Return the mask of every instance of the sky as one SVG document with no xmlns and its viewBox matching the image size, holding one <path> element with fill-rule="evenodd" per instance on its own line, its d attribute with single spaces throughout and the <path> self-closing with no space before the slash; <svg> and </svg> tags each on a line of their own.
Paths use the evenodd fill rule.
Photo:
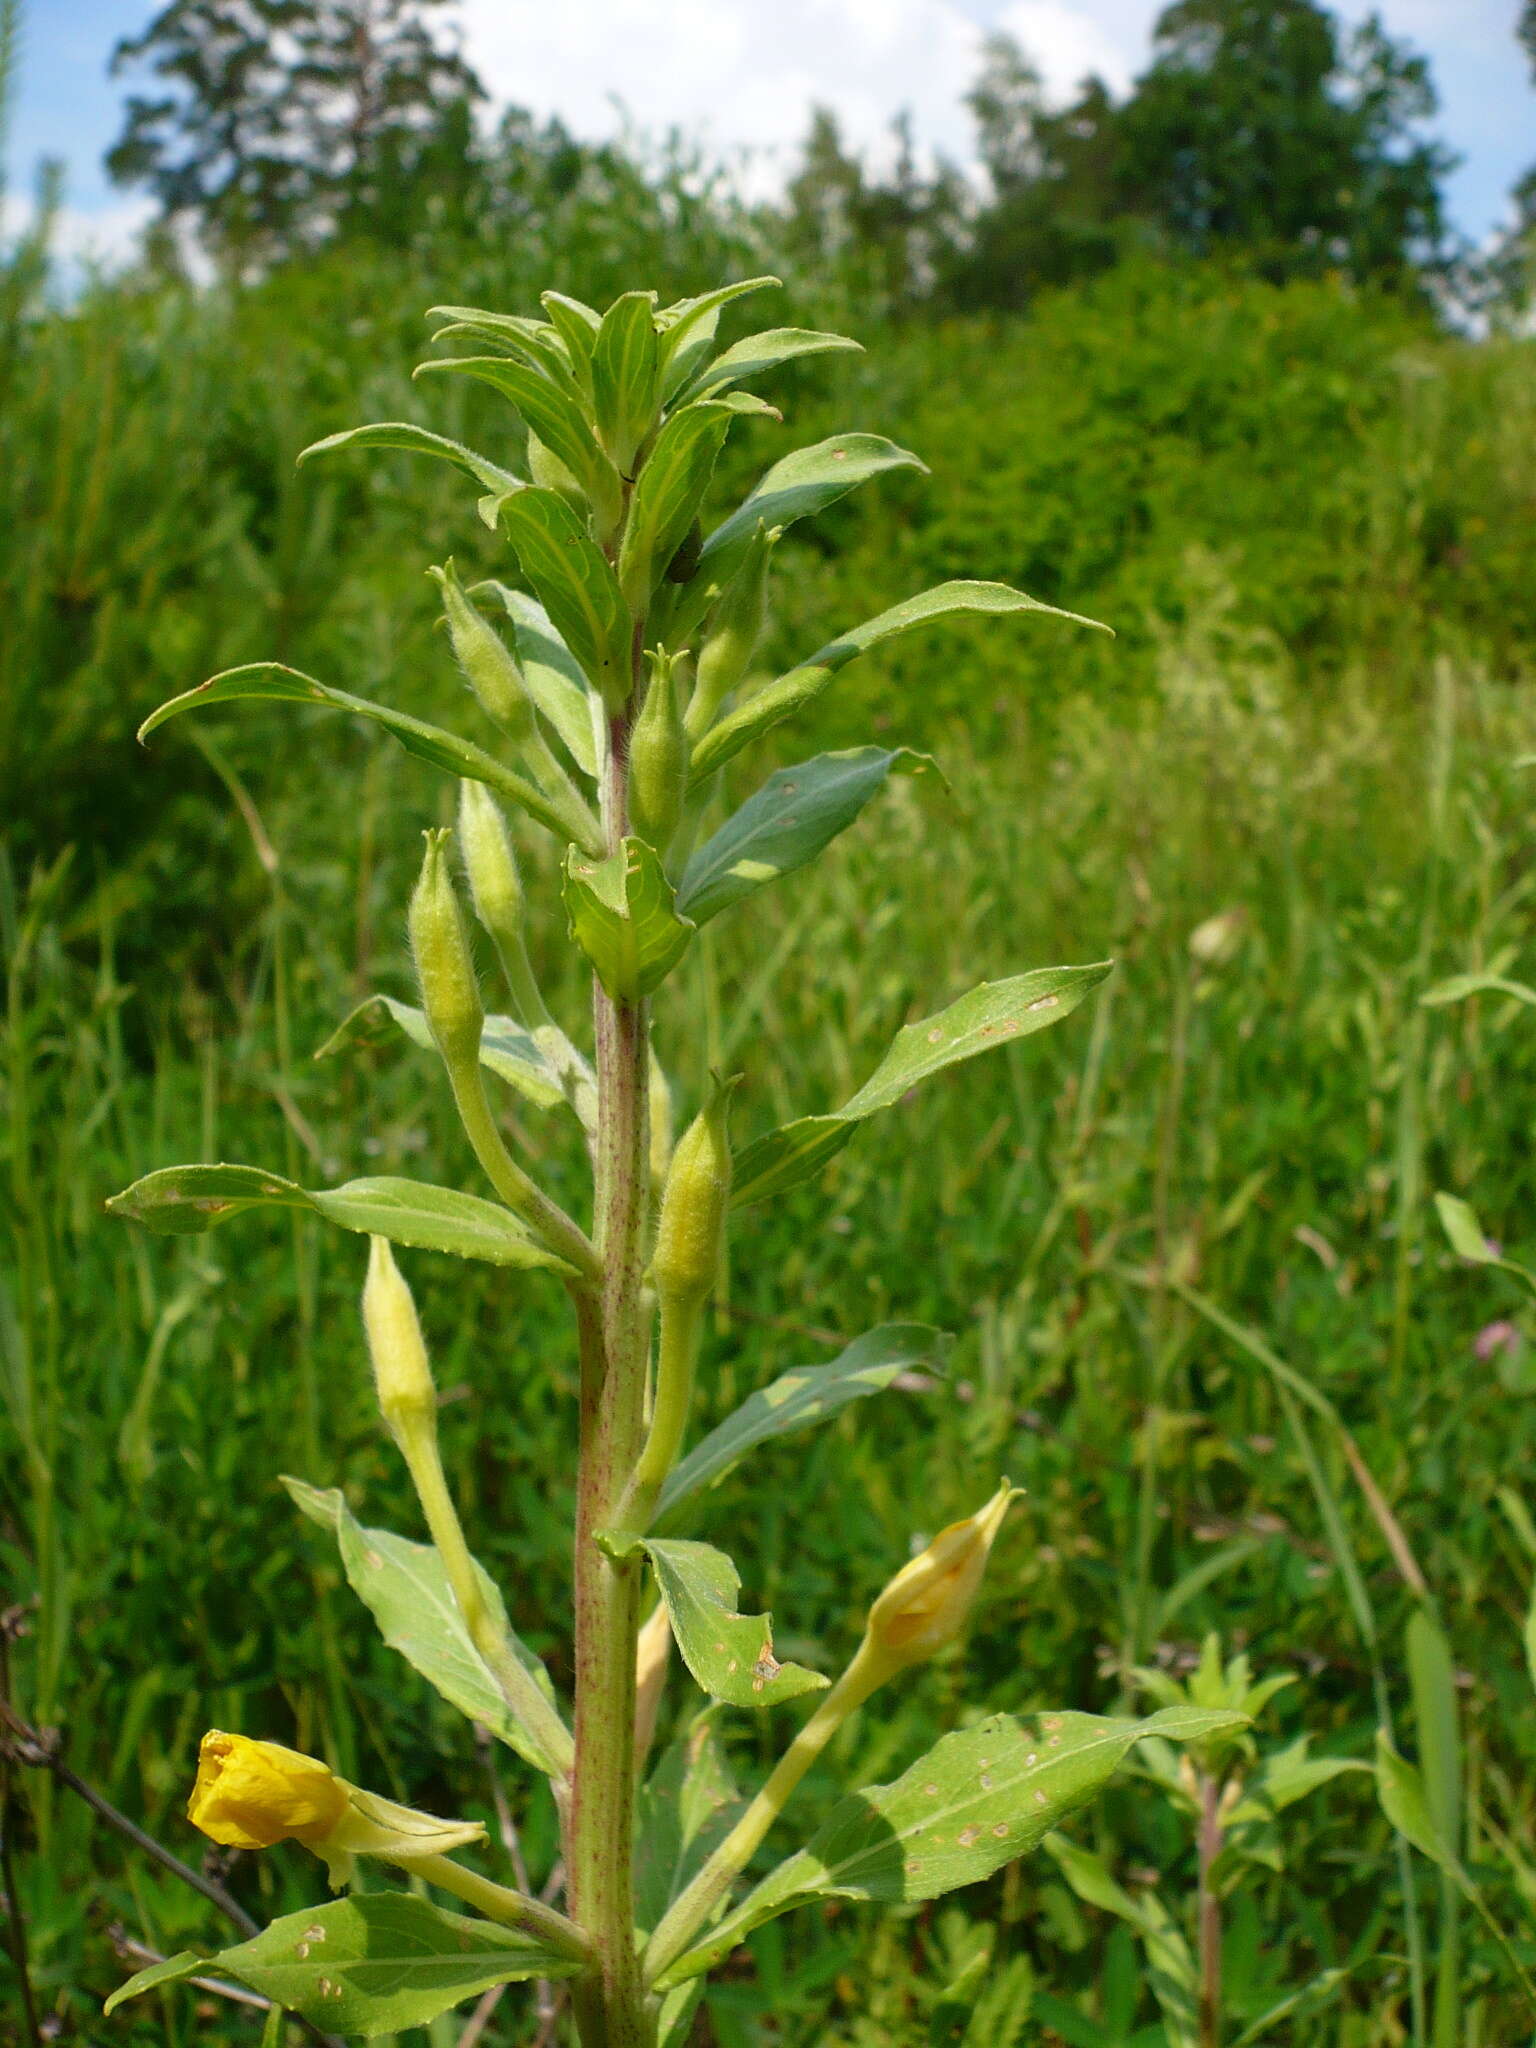
<svg viewBox="0 0 1536 2048">
<path fill-rule="evenodd" d="M 911 108 L 919 142 L 964 163 L 973 158 L 972 131 L 962 96 L 976 74 L 982 37 L 991 28 L 1007 29 L 1030 51 L 1050 87 L 1064 95 L 1091 69 L 1122 90 L 1144 65 L 1160 0 L 771 0 L 462 0 L 466 53 L 499 103 L 517 103 L 540 115 L 559 114 L 578 134 L 594 138 L 614 133 L 626 119 L 655 134 L 677 125 L 741 167 L 749 187 L 760 191 L 786 174 L 816 101 L 836 109 L 848 138 L 878 160 L 897 109 Z M 107 63 L 117 39 L 140 29 L 158 10 L 154 0 L 24 0 L 20 78 L 5 149 L 7 224 L 23 219 L 35 165 L 45 153 L 65 160 L 68 185 L 60 245 L 70 254 L 125 254 L 151 207 L 107 183 L 100 159 L 118 131 L 127 81 L 108 78 Z M 1386 29 L 1429 57 L 1442 100 L 1436 131 L 1463 159 L 1447 189 L 1454 224 L 1474 240 L 1484 240 L 1505 216 L 1509 187 L 1536 159 L 1536 93 L 1513 35 L 1520 0 L 1377 0 Z M 1335 9 L 1347 22 L 1363 18 L 1369 7 L 1341 0 Z"/>
</svg>

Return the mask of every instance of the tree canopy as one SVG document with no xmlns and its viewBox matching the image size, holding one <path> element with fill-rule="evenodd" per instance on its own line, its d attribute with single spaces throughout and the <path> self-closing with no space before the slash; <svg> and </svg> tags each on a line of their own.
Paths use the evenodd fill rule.
<svg viewBox="0 0 1536 2048">
<path fill-rule="evenodd" d="M 451 0 L 171 0 L 141 34 L 118 43 L 112 70 L 146 67 L 160 90 L 130 96 L 123 133 L 106 158 L 109 173 L 119 184 L 148 186 L 168 220 L 188 220 L 210 245 L 245 253 L 263 253 L 325 238 L 339 228 L 362 224 L 387 230 L 426 187 L 449 193 L 470 149 L 473 104 L 484 96 L 480 80 L 444 36 L 438 17 Z"/>
</svg>

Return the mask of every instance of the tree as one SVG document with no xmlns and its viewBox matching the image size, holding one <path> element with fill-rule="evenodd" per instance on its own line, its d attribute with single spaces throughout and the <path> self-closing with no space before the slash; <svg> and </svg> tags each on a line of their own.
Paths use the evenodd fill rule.
<svg viewBox="0 0 1536 2048">
<path fill-rule="evenodd" d="M 845 149 L 836 116 L 824 107 L 815 108 L 799 171 L 789 184 L 785 239 L 790 252 L 815 265 L 841 268 L 855 288 L 876 292 L 889 309 L 900 311 L 928 297 L 960 234 L 968 207 L 964 181 L 956 169 L 940 160 L 929 178 L 919 168 L 909 114 L 899 114 L 891 126 L 897 157 L 889 180 L 872 179 L 860 161 Z"/>
<path fill-rule="evenodd" d="M 1089 76 L 1065 110 L 1049 108 L 1040 74 L 1018 42 L 999 31 L 986 40 L 983 69 L 967 99 L 977 125 L 979 153 L 990 184 L 990 199 L 977 210 L 964 245 L 954 252 L 945 272 L 945 293 L 960 306 L 1017 307 L 1027 302 L 1037 288 L 1099 271 L 1114 261 L 1124 238 L 1115 224 L 1118 213 L 1116 111 L 1104 81 Z"/>
<path fill-rule="evenodd" d="M 111 69 L 146 64 L 163 89 L 154 96 L 132 95 L 123 133 L 106 158 L 114 182 L 149 187 L 168 221 L 191 223 L 210 246 L 247 257 L 271 254 L 356 229 L 398 233 L 403 212 L 428 181 L 440 194 L 465 174 L 473 138 L 472 108 L 484 89 L 461 55 L 444 43 L 431 18 L 449 0 L 172 0 L 141 34 L 117 45 Z"/>
<path fill-rule="evenodd" d="M 1373 16 L 1342 42 L 1337 21 L 1313 0 L 1176 0 L 1155 24 L 1152 64 L 1117 117 L 1118 176 L 1123 204 L 1151 218 L 1176 248 L 1201 254 L 1232 247 L 1248 248 L 1275 273 L 1341 268 L 1359 277 L 1400 278 L 1441 253 L 1445 234 L 1439 186 L 1453 161 L 1443 147 L 1418 134 L 1438 105 L 1426 62 L 1389 38 Z"/>
</svg>

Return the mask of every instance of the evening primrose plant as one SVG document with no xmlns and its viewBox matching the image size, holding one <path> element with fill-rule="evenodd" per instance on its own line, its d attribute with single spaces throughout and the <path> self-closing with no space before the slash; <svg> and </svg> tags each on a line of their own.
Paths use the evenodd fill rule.
<svg viewBox="0 0 1536 2048">
<path fill-rule="evenodd" d="M 805 1184 L 875 1116 L 938 1071 L 1064 1020 L 1106 976 L 1107 964 L 1047 968 L 987 984 L 906 1028 L 848 1100 L 734 1143 L 734 1076 L 706 1074 L 697 1044 L 652 1049 L 651 999 L 709 923 L 815 859 L 915 757 L 871 744 L 782 767 L 732 809 L 723 773 L 748 747 L 813 702 L 852 660 L 900 634 L 957 614 L 1024 615 L 1090 625 L 996 582 L 949 581 L 849 629 L 775 678 L 759 667 L 783 533 L 870 479 L 923 465 L 877 434 L 843 433 L 779 459 L 735 509 L 705 518 L 716 461 L 731 431 L 781 416 L 746 386 L 783 364 L 858 344 L 787 327 L 717 347 L 721 310 L 776 280 L 756 278 L 660 309 L 652 292 L 628 292 L 603 313 L 551 291 L 541 317 L 445 307 L 438 336 L 460 350 L 420 369 L 489 383 L 509 404 L 507 444 L 493 459 L 421 426 L 394 421 L 337 433 L 304 454 L 402 448 L 454 465 L 505 553 L 499 576 L 467 586 L 452 559 L 431 570 L 478 736 L 463 736 L 269 661 L 229 670 L 155 711 L 143 733 L 192 708 L 258 698 L 334 706 L 373 722 L 458 786 L 457 831 L 430 829 L 408 919 L 421 1005 L 378 996 L 363 1007 L 435 1056 L 486 1185 L 469 1191 L 378 1175 L 312 1190 L 256 1167 L 211 1163 L 152 1172 L 110 1206 L 155 1230 L 196 1233 L 260 1205 L 306 1209 L 370 1240 L 362 1312 L 380 1411 L 413 1480 L 430 1542 L 359 1525 L 340 1492 L 286 1480 L 296 1504 L 334 1535 L 345 1574 L 387 1639 L 448 1700 L 547 1782 L 560 1824 L 565 1885 L 558 1905 L 480 1873 L 482 1829 L 381 1799 L 253 1729 L 205 1737 L 189 1817 L 218 1843 L 253 1851 L 291 1840 L 324 1859 L 335 1886 L 366 1856 L 405 1873 L 411 1888 L 360 1891 L 287 1917 L 216 1957 L 186 1953 L 139 1974 L 116 1998 L 212 1970 L 329 2032 L 370 2036 L 412 2027 L 509 1980 L 562 1981 L 582 2048 L 677 2048 L 710 1970 L 768 1919 L 817 1899 L 926 1900 L 992 1875 L 1097 1792 L 1142 1737 L 1207 1738 L 1237 1717 L 1180 1703 L 1140 1721 L 1067 1712 L 983 1718 L 947 1736 L 888 1785 L 853 1789 L 807 1839 L 789 1809 L 797 1784 L 850 1713 L 962 1634 L 1013 1492 L 1007 1484 L 895 1571 L 839 1675 L 778 1659 L 769 1617 L 743 1610 L 732 1557 L 692 1534 L 706 1490 L 750 1453 L 942 1359 L 940 1333 L 903 1324 L 869 1330 L 829 1364 L 786 1372 L 692 1444 L 695 1384 L 733 1212 Z M 499 1591 L 471 1553 L 440 1450 L 430 1348 L 392 1247 L 488 1262 L 568 1307 L 578 1359 L 571 1699 L 512 1630 Z M 572 1216 L 518 1159 L 502 1114 L 506 1090 L 567 1125 L 591 1164 L 591 1211 Z M 755 1794 L 738 1800 L 723 1762 L 717 1720 L 821 1695 Z M 524 935 L 558 891 L 567 933 L 591 973 L 591 1034 L 547 1007 Z M 676 1740 L 647 1775 L 673 1641 L 701 1702 L 680 1709 Z M 457 866 L 510 1006 L 485 1013 Z M 788 1849 L 752 1884 L 747 1870 L 775 1833 Z M 698 1112 L 674 1145 L 670 1104 L 687 1094 Z M 528 891 L 507 815 L 517 813 Z"/>
</svg>

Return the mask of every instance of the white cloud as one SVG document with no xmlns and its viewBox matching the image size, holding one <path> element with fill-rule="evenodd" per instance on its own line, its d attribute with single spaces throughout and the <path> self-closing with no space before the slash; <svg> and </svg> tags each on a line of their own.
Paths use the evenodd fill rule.
<svg viewBox="0 0 1536 2048">
<path fill-rule="evenodd" d="M 54 215 L 50 245 L 53 256 L 72 274 L 98 269 L 112 271 L 123 268 L 137 257 L 142 231 L 156 215 L 155 203 L 147 197 L 133 197 L 87 211 L 64 204 Z M 8 242 L 27 231 L 37 214 L 34 200 L 16 195 L 4 195 L 0 197 L 0 235 Z"/>
<path fill-rule="evenodd" d="M 643 128 L 657 132 L 675 124 L 722 156 L 746 149 L 760 155 L 759 170 L 784 170 L 805 133 L 813 103 L 834 108 L 851 143 L 877 152 L 887 143 L 892 115 L 909 106 L 921 141 L 957 157 L 971 154 L 970 123 L 961 99 L 976 73 L 983 31 L 954 0 L 778 0 L 770 21 L 755 0 L 570 0 L 563 6 L 510 9 L 504 0 L 465 0 L 466 52 L 498 100 L 561 116 L 584 136 L 614 131 L 616 97 Z"/>
<path fill-rule="evenodd" d="M 1068 0 L 1015 0 L 1000 11 L 997 26 L 1013 36 L 1036 64 L 1050 94 L 1064 100 L 1089 73 L 1097 73 L 1117 92 L 1128 88 L 1142 52 L 1143 36 L 1113 32 L 1103 21 L 1107 9 L 1068 4 Z"/>
</svg>

